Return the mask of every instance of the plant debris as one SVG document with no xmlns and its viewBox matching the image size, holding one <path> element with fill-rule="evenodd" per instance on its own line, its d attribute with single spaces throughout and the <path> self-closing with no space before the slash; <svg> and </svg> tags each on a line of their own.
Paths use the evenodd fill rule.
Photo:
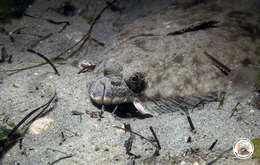
<svg viewBox="0 0 260 165">
<path fill-rule="evenodd" d="M 38 44 L 47 39 L 53 35 L 53 33 L 50 33 L 42 37 L 38 40 L 31 44 L 29 47 L 31 49 L 35 48 Z"/>
<path fill-rule="evenodd" d="M 206 165 L 211 165 L 215 163 L 216 161 L 217 163 L 217 159 L 218 160 L 226 153 L 232 150 L 233 148 L 234 147 L 230 147 L 230 148 L 224 151 L 214 159 L 207 163 Z"/>
<path fill-rule="evenodd" d="M 133 141 L 134 141 L 135 137 L 132 133 L 130 133 L 130 137 L 125 141 L 124 145 L 126 152 L 126 154 L 130 156 L 131 158 L 133 155 L 134 159 L 140 158 L 140 155 L 136 155 L 132 153 L 131 153 Z M 131 132 L 131 128 L 130 124 L 124 124 L 124 128 L 130 130 Z"/>
<path fill-rule="evenodd" d="M 236 112 L 240 109 L 236 108 L 240 105 L 240 102 L 237 102 L 237 103 L 234 108 L 233 108 L 230 116 L 228 117 L 231 118 L 235 113 Z"/>
<path fill-rule="evenodd" d="M 192 25 L 191 25 L 188 27 L 183 29 L 168 33 L 167 36 L 171 36 L 176 35 L 184 34 L 184 33 L 196 31 L 203 30 L 211 28 L 216 28 L 217 26 L 215 25 L 219 22 L 215 21 L 206 21 L 198 24 Z"/>
<path fill-rule="evenodd" d="M 209 52 L 204 51 L 204 53 L 213 63 L 213 65 L 217 67 L 221 72 L 227 76 L 230 74 L 231 71 L 232 70 L 220 62 L 208 53 Z"/>
<path fill-rule="evenodd" d="M 54 152 L 58 152 L 63 154 L 66 156 L 61 157 L 54 161 L 50 163 L 47 164 L 52 165 L 53 165 L 58 162 L 64 159 L 70 158 L 74 155 L 70 154 L 68 154 L 62 151 L 56 149 L 48 148 L 46 149 L 49 150 L 50 150 Z"/>
<path fill-rule="evenodd" d="M 79 112 L 79 111 L 74 110 L 70 112 L 72 113 L 70 114 L 75 115 L 80 117 L 80 123 L 82 120 L 82 116 L 84 113 L 83 112 Z"/>
<path fill-rule="evenodd" d="M 36 19 L 44 20 L 48 22 L 49 23 L 57 25 L 64 24 L 62 28 L 57 32 L 60 33 L 64 30 L 65 30 L 66 27 L 70 25 L 71 24 L 67 21 L 55 21 L 51 19 L 48 19 L 40 17 L 33 16 L 29 14 L 25 14 L 25 16 Z"/>
<path fill-rule="evenodd" d="M 192 132 L 195 128 L 191 119 L 189 112 L 187 108 L 184 108 L 182 109 L 185 115 L 186 116 L 190 126 Z"/>
<path fill-rule="evenodd" d="M 218 140 L 216 139 L 209 148 L 209 150 L 212 150 L 216 144 Z"/>
<path fill-rule="evenodd" d="M 46 111 L 46 110 L 56 97 L 56 91 L 53 96 L 48 102 L 41 106 L 33 110 L 28 114 L 16 125 L 12 124 L 12 129 L 7 128 L 3 126 L 0 126 L 0 130 L 1 134 L 0 135 L 0 155 L 4 152 L 6 152 L 9 148 L 10 147 L 18 141 L 23 138 L 23 137 L 27 131 L 32 122 L 48 112 L 49 110 Z M 41 111 L 28 122 L 25 124 L 21 130 L 22 131 L 18 131 L 18 128 L 29 118 L 34 114 L 39 111 L 39 110 Z"/>
<path fill-rule="evenodd" d="M 27 49 L 27 51 L 35 54 L 42 58 L 48 63 L 49 63 L 55 72 L 55 75 L 56 73 L 59 77 L 60 75 L 54 64 L 52 64 L 52 62 L 46 57 L 42 54 L 31 49 Z"/>
<path fill-rule="evenodd" d="M 156 149 L 153 155 L 153 157 L 156 156 L 160 155 L 159 154 L 159 152 L 161 148 L 160 144 L 156 135 L 151 125 L 150 127 L 149 127 L 151 131 L 154 138 L 154 139 L 151 140 L 151 139 L 145 137 L 140 134 L 128 129 L 129 128 L 123 127 L 121 127 L 113 125 L 113 127 L 119 129 L 123 130 L 132 134 L 140 137 L 140 138 L 145 140 L 152 144 L 155 148 Z M 155 144 L 154 142 L 155 140 Z"/>
</svg>

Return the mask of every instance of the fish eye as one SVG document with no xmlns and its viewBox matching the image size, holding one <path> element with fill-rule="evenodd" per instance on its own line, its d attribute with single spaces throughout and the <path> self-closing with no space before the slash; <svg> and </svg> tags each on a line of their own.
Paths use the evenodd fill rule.
<svg viewBox="0 0 260 165">
<path fill-rule="evenodd" d="M 132 80 L 132 81 L 136 82 L 138 79 L 138 77 L 136 75 L 131 78 Z"/>
</svg>

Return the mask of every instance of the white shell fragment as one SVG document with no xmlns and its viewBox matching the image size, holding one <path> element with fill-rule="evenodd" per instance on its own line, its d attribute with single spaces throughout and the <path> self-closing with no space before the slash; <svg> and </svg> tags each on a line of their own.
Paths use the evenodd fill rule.
<svg viewBox="0 0 260 165">
<path fill-rule="evenodd" d="M 50 118 L 42 117 L 44 118 L 40 118 L 36 120 L 31 124 L 29 129 L 32 134 L 39 134 L 48 129 L 50 126 L 54 121 L 53 119 L 48 119 Z"/>
<path fill-rule="evenodd" d="M 95 69 L 96 65 L 94 62 L 91 62 L 87 60 L 82 60 L 84 61 L 80 61 L 78 64 L 78 67 L 81 69 L 88 69 L 86 70 L 91 71 Z"/>
<path fill-rule="evenodd" d="M 80 69 L 82 69 L 88 67 L 96 66 L 97 65 L 93 62 L 88 61 L 86 60 L 82 60 L 84 61 L 80 61 L 78 65 Z"/>
</svg>

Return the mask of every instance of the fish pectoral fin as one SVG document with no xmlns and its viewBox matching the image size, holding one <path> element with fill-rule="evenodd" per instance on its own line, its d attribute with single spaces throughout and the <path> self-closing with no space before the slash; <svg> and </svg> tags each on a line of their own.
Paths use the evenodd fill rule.
<svg viewBox="0 0 260 165">
<path fill-rule="evenodd" d="M 146 107 L 145 109 L 145 105 L 144 107 L 140 102 L 136 101 L 133 102 L 133 103 L 135 107 L 138 111 L 139 112 L 144 115 L 149 115 L 154 116 L 154 114 L 153 114 L 149 111 L 148 111 Z"/>
</svg>

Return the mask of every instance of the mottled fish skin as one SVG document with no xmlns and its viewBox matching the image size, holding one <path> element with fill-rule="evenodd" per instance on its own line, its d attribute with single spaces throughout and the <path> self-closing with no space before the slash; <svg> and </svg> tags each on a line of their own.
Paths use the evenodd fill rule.
<svg viewBox="0 0 260 165">
<path fill-rule="evenodd" d="M 119 78 L 120 77 L 112 76 L 103 76 L 105 77 L 101 77 L 89 84 L 88 88 L 88 92 L 91 100 L 95 103 L 101 105 L 109 105 L 126 103 L 133 102 L 136 98 L 138 95 L 133 92 L 133 91 L 129 89 L 124 80 Z"/>
<path fill-rule="evenodd" d="M 147 85 L 147 83 L 145 79 L 145 74 L 141 72 L 135 72 L 135 73 L 131 75 L 128 79 L 125 79 L 125 81 L 127 85 L 129 88 L 130 89 L 134 92 L 136 93 L 140 93 L 146 89 Z"/>
</svg>

